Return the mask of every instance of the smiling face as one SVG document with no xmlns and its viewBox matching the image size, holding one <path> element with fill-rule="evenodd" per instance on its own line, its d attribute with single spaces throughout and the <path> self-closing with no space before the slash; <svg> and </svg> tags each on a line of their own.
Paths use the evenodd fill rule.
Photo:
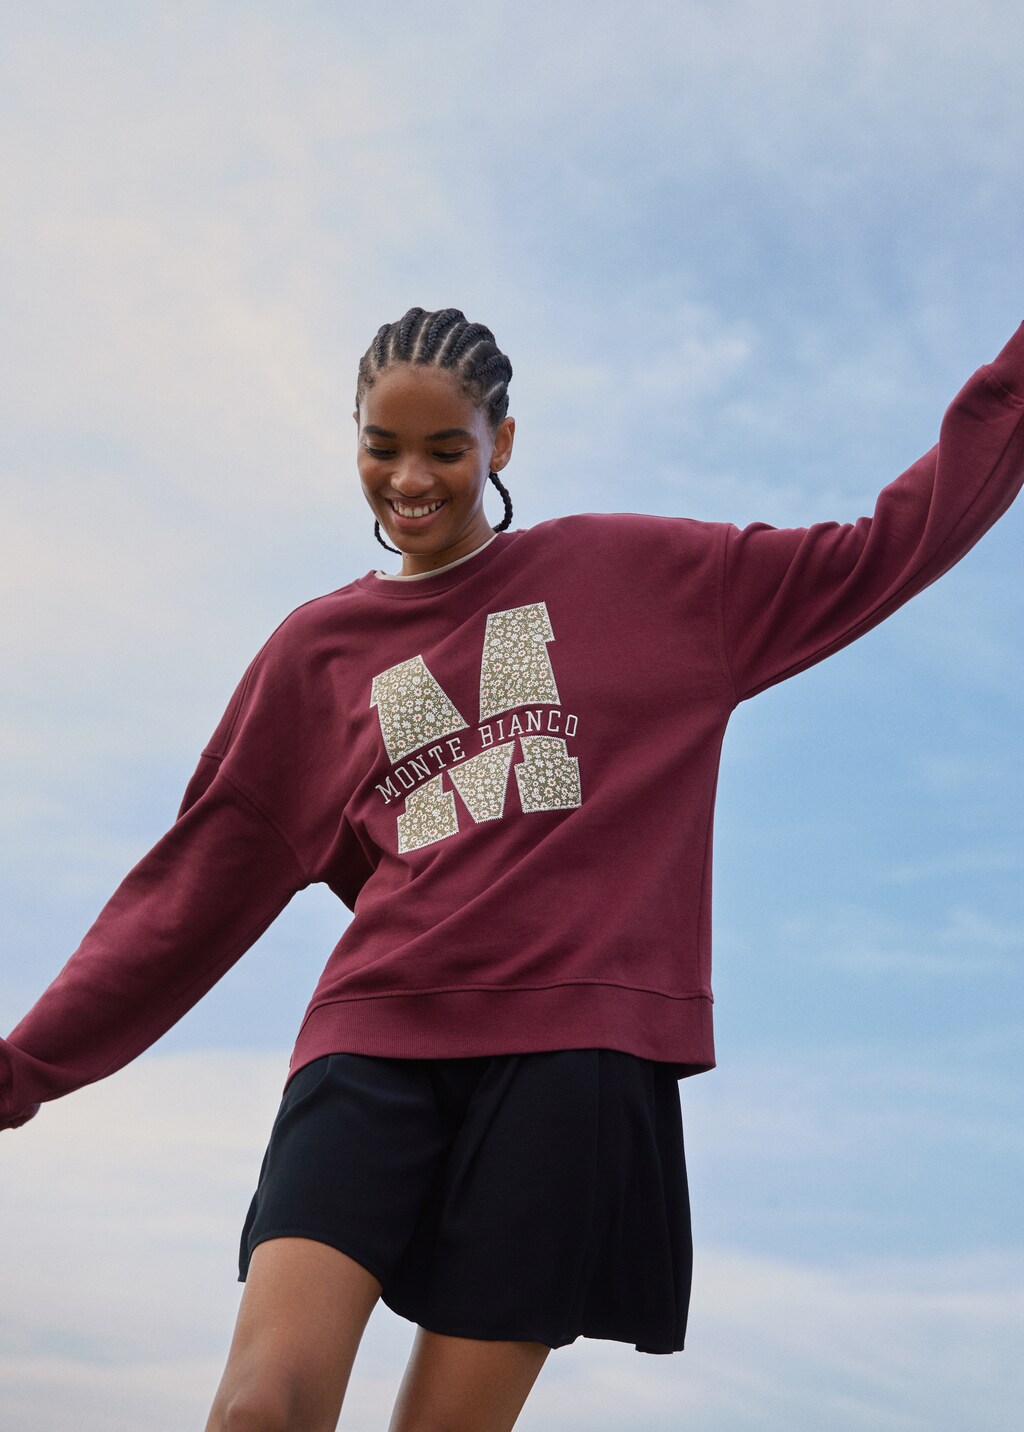
<svg viewBox="0 0 1024 1432">
<path fill-rule="evenodd" d="M 386 538 L 403 553 L 402 572 L 406 575 L 431 571 L 472 552 L 494 534 L 482 507 L 489 471 L 500 471 L 510 458 L 515 422 L 506 417 L 493 432 L 483 411 L 473 402 L 450 371 L 432 366 L 395 363 L 382 372 L 366 392 L 355 415 L 359 431 L 357 464 L 363 491 Z"/>
</svg>

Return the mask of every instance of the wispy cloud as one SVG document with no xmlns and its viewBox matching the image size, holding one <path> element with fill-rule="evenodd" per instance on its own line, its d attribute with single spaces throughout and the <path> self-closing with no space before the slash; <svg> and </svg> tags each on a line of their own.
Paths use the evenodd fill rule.
<svg viewBox="0 0 1024 1432">
<path fill-rule="evenodd" d="M 276 1103 L 286 1060 L 276 1056 L 198 1055 L 149 1058 L 113 1079 L 49 1107 L 21 1132 L 3 1135 L 3 1220 L 0 1228 L 7 1311 L 0 1320 L 0 1411 L 19 1432 L 49 1432 L 70 1425 L 97 1432 L 172 1432 L 201 1420 L 219 1377 L 239 1292 L 233 1262 L 240 1227 Z M 823 1411 L 840 1432 L 959 1430 L 965 1406 L 978 1432 L 1003 1432 L 1023 1391 L 1017 1345 L 1024 1300 L 1024 1266 L 1015 1254 L 818 1263 L 706 1244 L 699 1231 L 688 1350 L 674 1358 L 655 1359 L 607 1342 L 582 1342 L 553 1354 L 522 1418 L 523 1427 L 553 1432 L 632 1425 L 665 1432 L 690 1419 L 712 1432 L 819 1432 Z M 413 1329 L 379 1307 L 358 1358 L 344 1423 L 355 1432 L 370 1432 L 386 1420 Z"/>
<path fill-rule="evenodd" d="M 851 974 L 870 976 L 888 973 L 963 977 L 1018 967 L 1017 953 L 1024 947 L 1024 933 L 1017 924 L 974 909 L 953 905 L 941 917 L 931 916 L 927 923 L 864 905 L 853 905 L 815 913 L 814 918 L 792 917 L 784 920 L 781 935 L 797 955 L 806 947 L 806 957 L 817 964 L 828 963 Z"/>
<path fill-rule="evenodd" d="M 33 5 L 5 17 L 0 162 L 10 219 L 0 234 L 0 281 L 9 331 L 0 404 L 3 798 L 8 934 L 4 989 L 57 970 L 50 924 L 100 900 L 166 817 L 245 663 L 288 608 L 359 573 L 377 560 L 352 469 L 349 413 L 356 359 L 378 324 L 413 304 L 458 303 L 493 326 L 514 360 L 517 522 L 590 507 L 793 524 L 861 515 L 880 486 L 933 442 L 944 402 L 1018 321 L 1024 49 L 1014 6 L 945 0 L 638 5 L 561 8 L 526 0 L 514 17 L 462 0 L 447 8 L 399 0 L 383 29 L 374 8 L 187 1 L 171 7 Z M 1019 1408 L 1020 1257 L 1010 1190 L 1020 1186 L 1011 1002 L 1020 967 L 1013 793 L 1017 787 L 1018 508 L 952 578 L 911 608 L 897 639 L 873 638 L 873 686 L 856 659 L 830 690 L 818 672 L 739 719 L 726 766 L 762 793 L 733 813 L 753 844 L 775 841 L 804 883 L 793 922 L 754 872 L 718 867 L 733 980 L 756 983 L 750 1029 L 737 1036 L 734 999 L 719 1004 L 724 1070 L 683 1090 L 700 1226 L 690 1350 L 667 1361 L 587 1343 L 553 1357 L 520 1423 L 538 1429 L 700 1426 L 708 1432 L 1004 1432 Z M 200 1421 L 220 1370 L 238 1294 L 231 1260 L 286 1062 L 277 1055 L 156 1056 L 0 1140 L 0 1263 L 18 1315 L 0 1314 L 0 1420 L 26 1432 L 171 1432 Z M 334 943 L 339 911 L 277 930 L 287 973 L 238 978 L 217 1017 L 259 1047 L 281 1036 L 276 993 Z M 384 1424 L 410 1331 L 384 1311 L 373 1318 L 349 1397 L 351 1432 Z M 913 794 L 889 870 L 870 869 L 892 781 Z M 908 692 L 886 707 L 888 765 L 866 735 L 881 694 Z M 928 721 L 940 700 L 963 708 L 934 739 Z M 821 896 L 817 860 L 838 893 Z M 791 802 L 766 808 L 773 782 Z M 782 755 L 793 777 L 765 772 Z"/>
<path fill-rule="evenodd" d="M 882 877 L 893 884 L 910 884 L 978 873 L 1011 873 L 1024 870 L 1024 854 L 1013 845 L 1001 846 L 987 844 L 977 848 L 950 850 L 935 858 L 891 866 Z"/>
</svg>

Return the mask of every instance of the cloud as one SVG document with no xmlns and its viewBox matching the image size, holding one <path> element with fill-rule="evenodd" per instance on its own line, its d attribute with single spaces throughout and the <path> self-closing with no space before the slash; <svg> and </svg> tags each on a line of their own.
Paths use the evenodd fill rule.
<svg viewBox="0 0 1024 1432">
<path fill-rule="evenodd" d="M 201 1422 L 219 1378 L 239 1293 L 233 1261 L 239 1232 L 282 1083 L 285 1056 L 210 1053 L 146 1058 L 112 1079 L 45 1108 L 35 1122 L 1 1140 L 4 1165 L 0 1249 L 7 1295 L 0 1321 L 0 1413 L 21 1432 L 51 1432 L 72 1424 L 89 1432 L 171 1432 Z M 686 1353 L 654 1359 L 612 1342 L 582 1341 L 551 1356 L 521 1420 L 526 1429 L 620 1428 L 626 1419 L 649 1432 L 673 1432 L 683 1419 L 715 1432 L 819 1432 L 823 1416 L 840 1432 L 959 1432 L 966 1408 L 977 1432 L 1003 1432 L 1024 1390 L 1017 1347 L 1024 1297 L 1024 1261 L 1011 1247 L 971 1254 L 808 1259 L 732 1247 L 698 1228 L 694 1298 Z M 353 1432 L 368 1432 L 384 1424 L 399 1381 L 413 1329 L 379 1306 L 358 1357 L 344 1420 Z M 703 1200 L 700 1165 L 716 1158 L 714 1142 L 747 1137 L 730 1121 L 745 1100 L 756 1120 L 757 1083 L 725 1092 L 710 1120 L 688 1119 L 694 1148 L 706 1133 L 710 1144 L 694 1162 L 695 1187 Z M 747 1138 L 750 1197 L 755 1196 L 763 1152 Z M 759 1081 L 770 1089 L 783 1071 L 762 1068 Z"/>
<path fill-rule="evenodd" d="M 335 303 L 353 276 L 341 233 L 317 223 L 315 211 L 329 193 L 354 189 L 358 156 L 335 168 L 339 150 L 373 139 L 367 76 L 300 43 L 274 48 L 272 33 L 257 21 L 232 29 L 214 13 L 207 18 L 207 48 L 178 33 L 171 15 L 154 16 L 134 36 L 78 36 L 75 46 L 43 25 L 16 30 L 2 154 L 18 222 L 4 231 L 20 338 L 7 397 L 25 423 L 52 424 L 84 438 L 100 432 L 132 449 L 161 452 L 178 490 L 215 502 L 235 502 L 244 494 L 281 502 L 280 464 L 301 451 L 300 492 L 309 500 L 321 495 L 325 460 L 339 453 L 334 390 L 323 333 L 313 332 L 329 273 Z M 44 68 L 50 79 L 44 96 L 33 80 Z M 213 461 L 220 470 L 212 488 L 203 469 Z M 251 86 L 257 75 L 261 103 L 253 104 Z M 196 468 L 198 432 L 205 460 Z M 305 65 L 302 85 L 292 67 Z"/>
<path fill-rule="evenodd" d="M 517 460 L 529 521 L 574 506 L 685 509 L 692 515 L 783 521 L 844 515 L 864 498 L 834 459 L 835 442 L 870 408 L 883 428 L 925 391 L 936 423 L 931 355 L 950 351 L 899 304 L 872 313 L 869 331 L 844 336 L 793 304 L 794 330 L 774 327 L 758 295 L 773 291 L 753 270 L 737 285 L 722 242 L 716 267 L 700 244 L 723 205 L 743 208 L 742 234 L 756 247 L 771 205 L 749 182 L 754 170 L 790 187 L 817 150 L 848 175 L 851 147 L 862 154 L 858 182 L 870 188 L 893 162 L 892 131 L 911 131 L 947 159 L 968 131 L 950 107 L 993 104 L 990 77 L 1011 63 L 997 13 L 972 16 L 969 46 L 984 64 L 966 71 L 919 4 L 866 5 L 828 17 L 802 2 L 778 12 L 747 2 L 723 7 L 644 5 L 627 27 L 615 6 L 597 5 L 582 32 L 573 13 L 527 4 L 513 32 L 480 6 L 458 5 L 442 32 L 430 7 L 405 3 L 383 39 L 368 15 L 295 6 L 286 20 L 231 5 L 177 7 L 128 22 L 120 6 L 98 6 L 88 24 L 40 6 L 8 27 L 0 162 L 13 216 L 0 241 L 11 333 L 3 391 L 6 566 L 0 596 L 18 615 L 2 655 L 27 711 L 40 709 L 59 743 L 82 762 L 102 758 L 111 694 L 144 691 L 135 714 L 172 734 L 205 719 L 268 629 L 298 600 L 336 585 L 375 560 L 349 456 L 348 406 L 356 357 L 384 315 L 461 290 L 486 311 L 516 357 L 515 404 L 525 404 Z M 66 721 L 52 695 L 57 672 L 88 680 L 95 697 Z M 1016 149 L 1007 117 L 987 127 L 979 166 Z M 484 86 L 475 80 L 478 57 L 500 45 L 503 63 Z M 693 201 L 684 215 L 657 188 L 669 174 Z M 624 222 L 627 268 L 601 269 Z M 813 395 L 832 425 L 823 438 L 806 416 Z M 829 259 L 825 249 L 800 263 L 802 281 Z"/>
<path fill-rule="evenodd" d="M 979 873 L 1011 873 L 1019 871 L 1024 865 L 1024 858 L 1015 847 L 989 845 L 949 851 L 931 860 L 924 860 L 895 865 L 884 872 L 883 878 L 894 884 L 909 884 Z"/>
<path fill-rule="evenodd" d="M 0 386 L 5 708 L 1 738 L 9 925 L 35 965 L 58 907 L 93 904 L 169 819 L 196 755 L 254 650 L 290 607 L 376 561 L 352 469 L 348 412 L 356 358 L 378 324 L 413 303 L 458 303 L 492 324 L 515 362 L 517 522 L 578 508 L 635 509 L 786 523 L 858 515 L 884 482 L 932 442 L 944 402 L 1012 327 L 1024 112 L 1016 100 L 1021 51 L 1012 6 L 870 0 L 833 10 L 808 0 L 615 7 L 520 6 L 513 26 L 499 10 L 458 0 L 439 26 L 436 6 L 400 0 L 383 31 L 374 8 L 186 3 L 145 12 L 120 4 L 23 6 L 4 28 L 0 166 L 10 217 L 0 237 L 0 279 L 10 334 Z M 1018 926 L 973 877 L 1011 871 L 973 805 L 944 852 L 934 831 L 881 881 L 957 879 L 956 900 L 912 923 L 863 906 L 768 929 L 755 884 L 732 954 L 767 962 L 778 1018 L 756 1009 L 765 1055 L 684 1092 L 702 1226 L 690 1350 L 663 1362 L 598 1343 L 552 1357 L 520 1425 L 558 1432 L 577 1426 L 757 1432 L 879 1429 L 1002 1432 L 1019 1407 L 1020 1264 L 1008 1191 L 1019 1187 L 1006 1005 L 963 990 L 963 975 L 1018 970 Z M 200 1421 L 221 1368 L 237 1297 L 233 1251 L 283 1074 L 284 1056 L 159 1056 L 50 1110 L 20 1134 L 0 1136 L 0 1263 L 15 1297 L 0 1318 L 0 1420 L 26 1432 L 180 1428 Z M 953 753 L 925 747 L 905 759 L 918 786 L 950 796 L 1012 790 L 1016 768 L 1000 737 L 1012 708 L 1019 621 L 1004 591 L 1017 554 L 1018 511 L 951 580 L 911 609 L 918 655 L 875 643 L 880 683 L 911 680 L 926 711 L 941 667 L 981 695 Z M 889 1049 L 938 988 L 944 1030 L 918 1068 L 860 1044 L 786 1063 L 785 960 L 800 948 L 790 989 L 836 952 L 819 997 L 858 1016 L 850 988 L 903 991 L 868 1031 Z M 353 1432 L 385 1423 L 409 1331 L 383 1310 L 370 1324 L 345 1413 Z M 859 850 L 879 811 L 857 826 L 840 791 L 829 824 L 780 812 L 796 866 L 839 832 Z M 821 748 L 819 674 L 757 715 L 782 710 L 792 760 Z M 913 1261 L 870 1261 L 876 1248 L 912 1250 Z M 767 824 L 755 803 L 741 817 L 755 837 Z M 753 735 L 751 765 L 764 768 L 767 744 Z M 742 759 L 746 714 L 726 759 Z"/>
<path fill-rule="evenodd" d="M 950 905 L 941 917 L 934 913 L 928 923 L 898 917 L 880 908 L 849 905 L 816 912 L 813 918 L 791 917 L 782 922 L 780 939 L 797 953 L 817 964 L 828 963 L 848 973 L 863 975 L 951 976 L 962 980 L 967 973 L 979 974 L 1017 970 L 1019 963 L 1018 953 L 1024 945 L 1024 937 L 1018 925 L 966 906 Z"/>
<path fill-rule="evenodd" d="M 355 358 L 379 320 L 360 286 L 381 185 L 415 191 L 422 181 L 390 139 L 401 108 L 380 109 L 365 68 L 338 52 L 259 20 L 188 6 L 201 30 L 184 25 L 181 6 L 126 26 L 108 6 L 86 27 L 41 9 L 11 24 L 5 43 L 0 160 L 12 218 L 0 237 L 5 309 L 12 331 L 0 398 L 3 565 L 0 596 L 9 615 L 0 652 L 9 694 L 4 733 L 17 769 L 40 783 L 93 770 L 108 787 L 115 762 L 165 751 L 179 762 L 193 760 L 252 653 L 290 607 L 368 566 L 361 498 L 349 465 L 351 382 Z"/>
</svg>

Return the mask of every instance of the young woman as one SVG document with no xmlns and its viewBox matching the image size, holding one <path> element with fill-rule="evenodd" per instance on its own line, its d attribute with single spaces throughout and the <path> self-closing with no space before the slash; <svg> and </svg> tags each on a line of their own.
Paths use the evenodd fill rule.
<svg viewBox="0 0 1024 1432">
<path fill-rule="evenodd" d="M 512 368 L 487 329 L 458 312 L 413 310 L 380 331 L 360 365 L 356 403 L 359 474 L 380 541 L 401 556 L 400 573 L 373 572 L 292 612 L 254 658 L 198 764 L 174 827 L 125 879 L 61 974 L 0 1049 L 0 1127 L 24 1123 L 40 1104 L 122 1067 L 174 1023 L 261 934 L 298 889 L 321 880 L 354 912 L 304 1017 L 241 1244 L 242 1299 L 233 1346 L 207 1428 L 333 1429 L 358 1344 L 377 1297 L 420 1326 L 390 1432 L 501 1432 L 512 1427 L 550 1349 L 584 1336 L 622 1340 L 653 1354 L 682 1349 L 690 1285 L 690 1229 L 677 1080 L 713 1067 L 709 920 L 712 811 L 722 734 L 736 703 L 838 651 L 948 569 L 1008 507 L 1024 479 L 1024 328 L 967 383 L 946 414 L 937 446 L 881 492 L 872 519 L 789 530 L 637 516 L 582 515 L 510 532 L 511 504 L 500 477 L 514 450 L 507 391 Z M 497 531 L 483 509 L 492 483 L 506 506 Z"/>
</svg>

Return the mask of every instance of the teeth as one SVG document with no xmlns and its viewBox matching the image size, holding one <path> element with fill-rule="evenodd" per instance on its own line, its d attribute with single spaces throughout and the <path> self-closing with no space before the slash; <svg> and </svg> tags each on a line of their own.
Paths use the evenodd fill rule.
<svg viewBox="0 0 1024 1432">
<path fill-rule="evenodd" d="M 444 503 L 442 499 L 426 506 L 405 506 L 392 499 L 391 504 L 396 512 L 400 515 L 407 518 L 424 516 L 436 510 Z"/>
</svg>

